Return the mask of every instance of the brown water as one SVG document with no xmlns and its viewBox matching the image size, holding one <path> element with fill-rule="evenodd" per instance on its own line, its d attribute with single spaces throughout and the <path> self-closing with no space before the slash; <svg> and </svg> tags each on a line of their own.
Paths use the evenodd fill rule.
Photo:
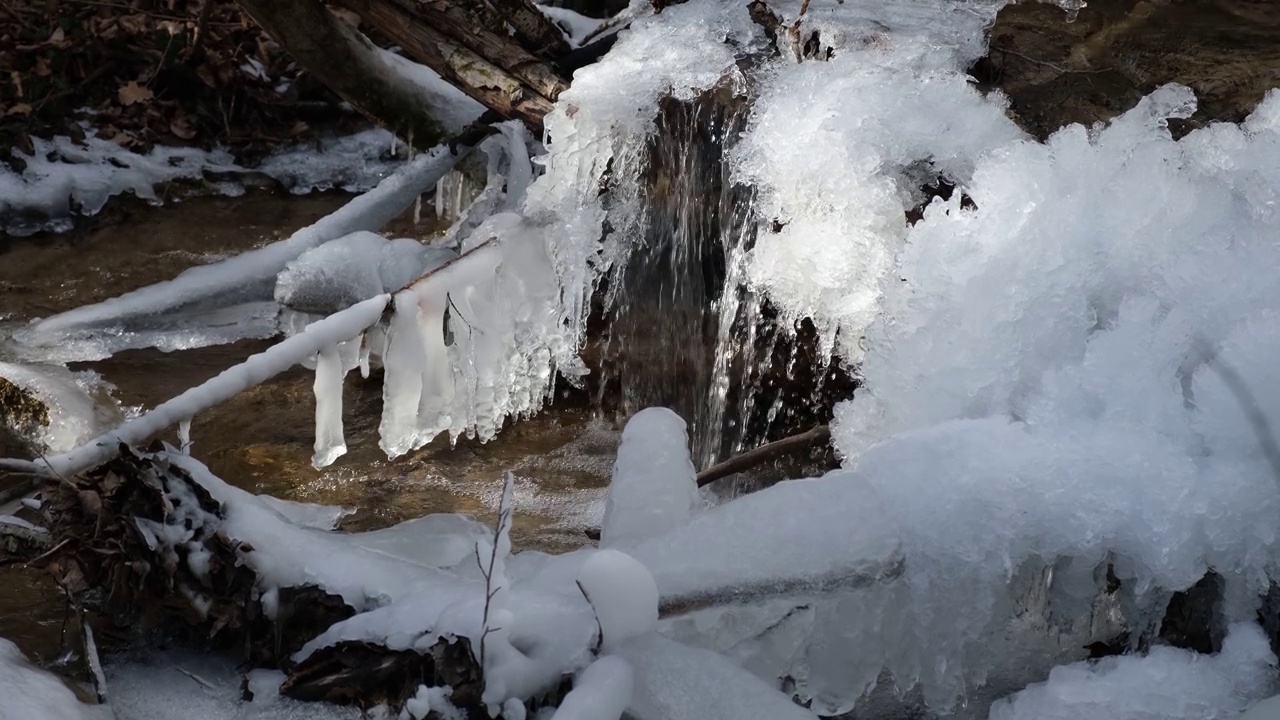
<svg viewBox="0 0 1280 720">
<path fill-rule="evenodd" d="M 453 447 L 445 437 L 392 463 L 377 448 L 377 428 L 381 407 L 381 377 L 364 380 L 352 372 L 343 390 L 348 454 L 324 471 L 310 467 L 314 425 L 311 373 L 298 367 L 193 419 L 191 453 L 229 482 L 249 490 L 292 500 L 349 506 L 356 511 L 343 522 L 343 529 L 369 530 L 434 512 L 464 512 L 486 521 L 493 518 L 505 471 L 517 474 L 517 510 L 513 538 L 517 546 L 562 551 L 588 542 L 583 530 L 597 523 L 618 439 L 618 431 L 579 403 L 563 402 L 538 417 L 510 426 L 487 445 L 462 439 Z M 96 302 L 172 276 L 193 265 L 210 262 L 277 240 L 329 213 L 349 198 L 339 195 L 297 197 L 257 194 L 239 198 L 199 198 L 166 208 L 133 208 L 125 221 L 102 226 L 77 239 L 64 237 L 11 243 L 0 254 L 0 322 L 12 324 Z M 150 408 L 270 345 L 269 341 L 247 341 L 232 345 L 171 353 L 146 350 L 125 352 L 105 361 L 72 365 L 73 370 L 92 369 L 115 387 L 114 397 L 125 407 Z M 41 573 L 13 568 L 0 571 L 0 633 L 46 661 L 55 655 L 65 610 L 56 590 Z M 416 226 L 408 216 L 390 225 L 395 236 L 427 237 L 439 228 L 431 218 Z"/>
</svg>

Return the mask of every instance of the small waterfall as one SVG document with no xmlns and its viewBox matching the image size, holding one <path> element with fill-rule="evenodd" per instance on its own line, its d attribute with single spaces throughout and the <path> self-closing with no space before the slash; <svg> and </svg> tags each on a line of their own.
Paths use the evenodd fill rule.
<svg viewBox="0 0 1280 720">
<path fill-rule="evenodd" d="M 752 189 L 732 182 L 729 156 L 746 123 L 750 101 L 723 85 L 688 103 L 669 98 L 662 103 L 655 133 L 648 146 L 648 166 L 621 181 L 639 183 L 640 219 L 630 237 L 622 239 L 629 252 L 609 278 L 611 301 L 605 311 L 609 339 L 604 359 L 605 386 L 617 392 L 625 414 L 654 405 L 670 406 L 688 421 L 694 463 L 701 469 L 757 443 L 824 420 L 821 388 L 829 375 L 840 375 L 847 396 L 848 375 L 820 360 L 813 327 L 781 328 L 772 309 L 748 287 L 747 268 L 759 224 Z"/>
</svg>

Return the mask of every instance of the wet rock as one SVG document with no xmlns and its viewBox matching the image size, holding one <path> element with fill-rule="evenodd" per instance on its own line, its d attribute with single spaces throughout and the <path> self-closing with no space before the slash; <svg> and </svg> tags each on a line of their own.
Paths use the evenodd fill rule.
<svg viewBox="0 0 1280 720">
<path fill-rule="evenodd" d="M 1211 570 L 1198 582 L 1186 591 L 1175 593 L 1170 600 L 1158 635 L 1159 639 L 1170 645 L 1207 654 L 1219 652 L 1226 634 L 1227 624 L 1223 609 L 1225 583 L 1223 577 Z"/>
<path fill-rule="evenodd" d="M 0 457 L 31 459 L 32 455 L 32 441 L 50 421 L 48 406 L 33 395 L 9 380 L 0 376 Z"/>
<path fill-rule="evenodd" d="M 1214 120 L 1237 121 L 1244 118 L 1271 88 L 1280 86 L 1280 4 L 1269 0 L 1092 0 L 1074 18 L 1050 3 L 1015 3 L 1002 9 L 990 34 L 990 53 L 970 70 L 984 87 L 1001 89 L 1009 98 L 1011 114 L 1029 132 L 1042 139 L 1063 125 L 1077 122 L 1085 124 L 1108 120 L 1133 107 L 1139 99 L 1164 83 L 1178 82 L 1194 89 L 1201 103 L 1197 114 L 1174 131 L 1184 132 Z"/>
</svg>

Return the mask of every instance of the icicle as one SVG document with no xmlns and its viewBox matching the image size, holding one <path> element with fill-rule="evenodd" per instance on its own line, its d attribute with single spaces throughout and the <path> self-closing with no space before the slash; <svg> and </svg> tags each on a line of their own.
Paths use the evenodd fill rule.
<svg viewBox="0 0 1280 720">
<path fill-rule="evenodd" d="M 312 459 L 313 467 L 322 468 L 333 463 L 337 458 L 346 453 L 342 416 L 343 368 L 338 346 L 334 345 L 322 350 L 319 355 L 315 375 L 314 390 L 316 401 L 315 453 Z"/>
<path fill-rule="evenodd" d="M 358 359 L 358 366 L 360 370 L 361 377 L 367 380 L 370 375 L 370 364 L 373 344 L 377 339 L 373 328 L 361 338 Z"/>
<path fill-rule="evenodd" d="M 406 291 L 396 295 L 394 299 L 394 311 L 387 335 L 387 346 L 383 358 L 385 373 L 383 388 L 383 414 L 380 426 L 380 446 L 389 458 L 395 458 L 418 446 L 417 439 L 418 409 L 422 393 L 423 377 L 422 370 L 426 361 L 420 336 L 419 309 L 416 294 Z"/>
<path fill-rule="evenodd" d="M 187 418 L 179 422 L 178 429 L 178 433 L 179 449 L 182 454 L 190 455 L 191 442 L 190 435 L 192 419 Z"/>
<path fill-rule="evenodd" d="M 421 222 L 422 196 L 420 195 L 415 199 L 414 212 L 414 217 L 413 222 L 415 226 L 419 225 Z"/>
<path fill-rule="evenodd" d="M 397 153 L 397 145 L 398 137 L 393 133 L 391 137 L 390 148 L 390 154 L 393 158 Z"/>
<path fill-rule="evenodd" d="M 427 441 L 450 427 L 452 406 L 454 398 L 454 383 L 448 348 L 445 344 L 444 321 L 447 299 L 447 293 L 442 283 L 416 292 L 421 311 L 418 317 L 424 362 L 421 367 L 423 381 L 418 413 L 418 428 Z"/>
</svg>

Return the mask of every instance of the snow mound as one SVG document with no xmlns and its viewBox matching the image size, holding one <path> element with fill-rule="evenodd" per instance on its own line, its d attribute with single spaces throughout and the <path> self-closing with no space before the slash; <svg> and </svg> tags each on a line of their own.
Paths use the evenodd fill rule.
<svg viewBox="0 0 1280 720">
<path fill-rule="evenodd" d="M 1029 687 L 991 707 L 990 720 L 1074 720 L 1087 717 L 1114 720 L 1205 720 L 1238 717 L 1250 700 L 1271 688 L 1276 660 L 1261 629 L 1251 624 L 1237 624 L 1232 627 L 1219 655 L 1208 656 L 1166 647 L 1153 648 L 1147 656 L 1123 656 L 1054 668 L 1047 681 Z"/>
<path fill-rule="evenodd" d="M 63 680 L 30 664 L 16 645 L 0 637 L 0 698 L 4 699 L 0 707 L 0 718 L 7 720 L 117 720 L 117 716 L 108 707 L 81 702 Z"/>
<path fill-rule="evenodd" d="M 601 547 L 624 547 L 663 533 L 685 523 L 703 504 L 696 485 L 696 473 L 689 455 L 686 424 L 677 414 L 667 408 L 649 408 L 639 412 L 628 421 L 623 434 L 607 496 L 600 543 Z"/>
</svg>

